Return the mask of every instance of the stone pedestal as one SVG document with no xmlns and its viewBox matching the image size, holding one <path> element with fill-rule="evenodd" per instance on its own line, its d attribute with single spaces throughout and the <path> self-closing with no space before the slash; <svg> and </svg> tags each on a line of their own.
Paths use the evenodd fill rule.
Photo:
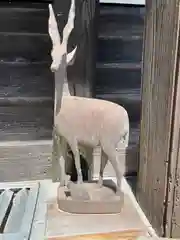
<svg viewBox="0 0 180 240">
<path fill-rule="evenodd" d="M 112 180 L 106 180 L 101 188 L 96 181 L 79 184 L 74 183 L 70 182 L 68 187 L 58 187 L 57 196 L 57 202 L 59 210 L 71 213 L 82 214 L 107 214 L 120 213 L 123 206 L 124 201 L 124 197 L 123 192 L 120 197 L 116 192 L 116 187 Z"/>
<path fill-rule="evenodd" d="M 48 201 L 47 206 L 47 215 L 46 232 L 46 236 L 50 238 L 53 237 L 67 237 L 88 234 L 95 234 L 113 232 L 121 232 L 128 230 L 133 231 L 135 230 L 141 232 L 148 232 L 148 228 L 144 223 L 127 192 L 124 196 L 124 202 L 123 207 L 119 213 L 113 214 L 90 214 L 80 213 L 82 214 L 69 213 L 59 210 L 56 195 L 52 199 Z M 57 188 L 56 191 L 57 194 Z"/>
</svg>

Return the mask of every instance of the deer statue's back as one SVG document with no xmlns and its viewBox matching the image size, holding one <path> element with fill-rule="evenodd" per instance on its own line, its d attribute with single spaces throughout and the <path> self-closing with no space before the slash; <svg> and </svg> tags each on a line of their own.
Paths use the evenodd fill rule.
<svg viewBox="0 0 180 240">
<path fill-rule="evenodd" d="M 62 100 L 61 110 L 58 114 L 55 119 L 55 126 L 56 134 L 58 135 L 66 141 L 70 147 L 73 153 L 75 160 L 75 164 L 78 176 L 78 183 L 82 182 L 82 174 L 80 164 L 80 159 L 79 146 L 86 146 L 92 149 L 97 146 L 101 147 L 102 151 L 99 182 L 101 186 L 102 184 L 103 172 L 108 160 L 110 161 L 116 173 L 117 179 L 117 187 L 120 192 L 120 185 L 122 177 L 125 171 L 125 161 L 121 162 L 122 149 L 125 151 L 128 145 L 129 135 L 129 120 L 128 115 L 125 109 L 119 105 L 108 101 L 98 99 L 86 98 L 74 96 L 64 96 Z"/>
<path fill-rule="evenodd" d="M 61 109 L 55 120 L 55 125 L 58 131 L 61 135 L 67 139 L 74 137 L 79 144 L 86 145 L 93 147 L 103 144 L 103 146 L 111 145 L 119 147 L 118 145 L 125 135 L 129 133 L 129 121 L 127 112 L 124 108 L 117 104 L 108 101 L 96 99 L 79 97 L 75 96 L 63 96 L 62 102 Z"/>
</svg>

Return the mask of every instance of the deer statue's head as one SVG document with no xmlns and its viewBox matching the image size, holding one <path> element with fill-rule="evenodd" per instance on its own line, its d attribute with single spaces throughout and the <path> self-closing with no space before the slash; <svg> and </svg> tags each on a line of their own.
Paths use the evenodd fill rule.
<svg viewBox="0 0 180 240">
<path fill-rule="evenodd" d="M 77 47 L 75 47 L 73 51 L 67 54 L 67 49 L 68 39 L 74 27 L 75 11 L 75 0 L 71 0 L 71 4 L 68 17 L 67 23 L 64 28 L 63 31 L 63 38 L 61 42 L 61 40 L 56 20 L 53 9 L 51 4 L 49 4 L 49 34 L 51 38 L 53 47 L 51 53 L 52 58 L 51 71 L 55 72 L 56 71 L 60 68 L 62 61 L 64 55 L 66 58 L 66 65 L 70 65 L 75 55 Z"/>
</svg>

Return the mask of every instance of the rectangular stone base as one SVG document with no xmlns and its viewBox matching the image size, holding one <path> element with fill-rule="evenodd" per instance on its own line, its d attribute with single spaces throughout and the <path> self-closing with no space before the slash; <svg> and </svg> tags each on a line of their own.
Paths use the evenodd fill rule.
<svg viewBox="0 0 180 240">
<path fill-rule="evenodd" d="M 55 197 L 48 201 L 47 210 L 47 214 L 46 237 L 51 239 L 51 237 L 63 237 L 82 235 L 89 234 L 95 234 L 113 232 L 123 232 L 127 230 L 132 231 L 140 232 L 144 235 L 148 234 L 148 227 L 143 221 L 133 203 L 128 195 L 129 194 L 125 194 L 125 199 L 124 203 L 125 203 L 121 213 L 117 214 L 72 214 L 60 211 L 57 206 L 56 199 Z"/>
</svg>

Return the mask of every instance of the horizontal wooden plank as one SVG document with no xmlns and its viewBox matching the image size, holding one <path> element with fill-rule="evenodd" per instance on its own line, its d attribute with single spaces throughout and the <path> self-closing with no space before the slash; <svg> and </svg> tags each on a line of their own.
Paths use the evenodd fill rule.
<svg viewBox="0 0 180 240">
<path fill-rule="evenodd" d="M 53 105 L 52 103 L 52 107 L 46 106 L 37 107 L 35 106 L 22 106 L 18 107 L 14 106 L 4 107 L 0 107 L 0 141 L 17 141 L 46 140 L 51 139 L 52 134 L 53 122 Z"/>
<path fill-rule="evenodd" d="M 22 144 L 19 143 L 10 145 L 11 142 L 7 142 L 0 147 L 0 182 L 5 182 L 22 181 L 42 179 L 51 178 L 51 161 L 52 145 L 52 141 L 35 141 L 31 144 L 25 140 Z"/>
<path fill-rule="evenodd" d="M 0 61 L 11 61 L 14 59 L 18 58 L 22 58 L 27 59 L 33 61 L 45 61 L 45 60 L 49 61 L 51 60 L 50 51 L 51 53 L 52 44 L 49 35 L 23 35 L 7 33 L 2 33 L 1 31 L 0 36 L 0 50 L 1 54 Z"/>
<path fill-rule="evenodd" d="M 51 97 L 5 97 L 1 98 L 0 96 L 0 106 L 3 107 L 21 106 L 27 107 L 35 105 L 37 108 L 37 106 L 41 107 L 45 106 L 48 107 L 49 105 L 50 109 L 53 105 L 54 101 L 53 96 Z"/>
<path fill-rule="evenodd" d="M 13 200 L 13 202 L 11 210 L 9 215 L 4 229 L 4 233 L 16 233 L 20 231 L 20 226 L 21 228 L 22 221 L 24 214 L 25 209 L 28 197 L 28 190 L 24 188 L 25 189 L 20 190 L 16 195 Z"/>
<path fill-rule="evenodd" d="M 0 232 L 2 232 L 4 227 L 4 222 L 6 219 L 6 215 L 8 210 L 10 206 L 10 205 L 14 192 L 8 189 L 6 190 L 4 190 L 0 195 Z"/>
<path fill-rule="evenodd" d="M 140 88 L 141 82 L 141 66 L 139 63 L 135 64 L 130 63 L 108 64 L 107 64 L 102 63 L 97 65 L 97 69 L 96 84 L 97 87 L 101 85 L 102 86 L 114 86 L 114 89 L 121 89 L 118 87 L 125 88 L 131 88 L 136 87 Z"/>
<path fill-rule="evenodd" d="M 38 11 L 46 9 L 48 7 L 47 4 L 53 1 L 49 0 L 31 0 L 31 2 L 27 1 L 20 0 L 18 1 L 15 0 L 11 0 L 11 3 L 5 1 L 1 1 L 0 5 L 0 9 L 9 7 L 9 9 L 16 8 L 19 8 L 23 10 L 21 11 L 30 11 L 30 10 L 34 11 L 34 10 Z M 9 11 L 11 11 L 10 9 Z M 11 5 L 11 8 L 10 7 Z"/>
<path fill-rule="evenodd" d="M 107 7 L 103 14 L 101 9 L 98 25 L 99 27 L 99 34 L 109 36 L 107 35 L 113 36 L 117 36 L 122 34 L 122 31 L 127 31 L 128 28 L 131 29 L 131 34 L 133 35 L 137 34 L 142 36 L 143 32 L 144 20 L 144 14 L 140 14 L 141 9 L 137 8 L 118 7 L 114 7 L 111 11 L 111 7 Z M 135 11 L 137 11 L 136 14 L 132 15 L 130 10 Z"/>
<path fill-rule="evenodd" d="M 110 4 L 108 3 L 113 4 L 123 4 L 138 5 L 145 5 L 145 0 L 100 0 L 100 3 L 106 3 Z"/>
<path fill-rule="evenodd" d="M 132 36 L 143 36 L 143 26 L 139 25 L 135 26 L 132 24 L 131 23 L 130 29 L 131 31 L 129 32 L 129 26 L 125 25 L 121 25 L 123 26 L 119 27 L 118 23 L 114 22 L 109 22 L 107 18 L 107 22 L 106 23 L 106 18 L 103 23 L 102 21 L 102 24 L 99 24 L 99 29 L 98 34 L 99 36 L 103 36 L 110 37 L 119 38 L 119 36 L 129 36 L 129 34 Z"/>
<path fill-rule="evenodd" d="M 142 231 L 134 230 L 126 230 L 128 231 L 113 232 L 103 233 L 95 234 L 77 235 L 73 236 L 57 237 L 50 237 L 47 239 L 52 240 L 84 240 L 82 239 L 88 240 L 92 239 L 101 240 L 109 239 L 118 240 L 120 239 L 125 240 L 133 240 L 137 239 L 137 237 L 141 235 L 145 235 L 146 233 Z"/>
<path fill-rule="evenodd" d="M 122 37 L 124 36 L 117 38 L 110 37 L 106 38 L 107 37 L 102 37 L 98 39 L 98 49 L 97 47 L 98 55 L 98 62 L 111 62 L 115 63 L 126 62 L 141 62 L 142 54 L 142 37 L 138 36 L 132 37 Z"/>
<path fill-rule="evenodd" d="M 137 70 L 135 69 L 140 70 L 141 68 L 141 62 L 120 62 L 116 63 L 112 62 L 100 62 L 102 63 L 97 63 L 96 65 L 97 69 L 120 69 Z"/>
<path fill-rule="evenodd" d="M 132 6 L 114 5 L 105 4 L 101 4 L 100 7 L 100 15 L 101 17 L 112 16 L 117 17 L 119 20 L 121 17 L 122 16 L 127 16 L 137 17 L 138 19 L 142 19 L 144 17 L 145 13 L 145 6 L 132 7 Z M 118 1 L 120 0 L 116 0 Z"/>
<path fill-rule="evenodd" d="M 16 5 L 10 7 L 4 4 L 5 5 L 0 4 L 0 32 L 7 32 L 28 33 L 48 33 L 48 26 L 47 21 L 49 13 L 48 10 L 48 6 L 46 5 L 41 6 L 45 9 L 39 8 L 27 8 L 29 7 L 24 8 Z"/>
<path fill-rule="evenodd" d="M 16 64 L 10 63 L 12 64 L 0 64 L 0 73 L 1 71 L 0 80 L 0 98 L 13 97 L 53 97 L 54 91 L 54 84 L 53 77 L 54 77 L 50 70 L 50 63 L 44 64 L 21 64 Z"/>
</svg>

